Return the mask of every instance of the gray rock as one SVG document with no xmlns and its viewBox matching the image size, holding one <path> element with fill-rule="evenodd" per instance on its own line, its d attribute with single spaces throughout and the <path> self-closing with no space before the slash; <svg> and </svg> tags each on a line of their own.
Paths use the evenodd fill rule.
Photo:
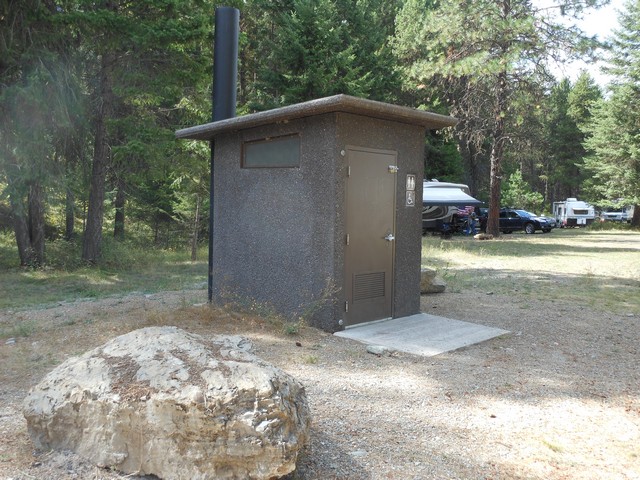
<svg viewBox="0 0 640 480">
<path fill-rule="evenodd" d="M 359 450 L 355 451 L 349 452 L 349 455 L 353 457 L 365 457 L 367 454 L 367 452 L 363 450 Z"/>
<path fill-rule="evenodd" d="M 421 270 L 421 278 L 424 279 L 433 279 L 437 274 L 437 270 L 433 268 L 429 267 L 422 267 Z"/>
<path fill-rule="evenodd" d="M 421 279 L 420 288 L 422 294 L 435 293 L 441 293 L 445 291 L 446 287 L 446 282 L 438 275 L 434 269 L 428 268 L 421 268 Z"/>
<path fill-rule="evenodd" d="M 367 345 L 366 350 L 369 353 L 374 354 L 380 356 L 388 353 L 391 352 L 391 349 L 387 347 L 379 345 Z"/>
<path fill-rule="evenodd" d="M 98 465 L 112 467 L 123 472 L 141 475 L 153 474 L 164 479 L 265 479 L 281 477 L 292 472 L 299 452 L 308 440 L 310 427 L 310 414 L 304 387 L 291 376 L 249 353 L 250 345 L 240 337 L 204 338 L 173 327 L 153 327 L 135 331 L 119 337 L 77 358 L 69 359 L 46 376 L 42 382 L 31 390 L 24 402 L 23 410 L 31 438 L 38 449 L 71 450 Z"/>
</svg>

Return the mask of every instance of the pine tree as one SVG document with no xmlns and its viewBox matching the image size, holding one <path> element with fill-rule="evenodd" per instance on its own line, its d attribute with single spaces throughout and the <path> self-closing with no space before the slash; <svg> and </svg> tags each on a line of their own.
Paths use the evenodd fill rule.
<svg viewBox="0 0 640 480">
<path fill-rule="evenodd" d="M 555 51 L 571 52 L 585 46 L 584 39 L 575 28 L 565 28 L 543 17 L 544 13 L 525 0 L 482 0 L 473 2 L 458 0 L 408 0 L 404 9 L 410 9 L 409 19 L 397 33 L 395 44 L 397 54 L 410 63 L 405 75 L 417 86 L 431 85 L 445 92 L 443 96 L 453 108 L 457 106 L 470 109 L 465 113 L 479 114 L 483 118 L 476 122 L 483 131 L 490 163 L 490 204 L 487 231 L 496 236 L 499 232 L 498 219 L 503 161 L 510 136 L 508 118 L 514 114 L 511 107 L 514 92 L 529 81 L 539 81 L 533 75 L 534 71 L 543 69 L 546 59 Z M 563 13 L 568 14 L 599 2 L 563 2 Z M 478 129 L 474 124 L 468 133 Z"/>
<path fill-rule="evenodd" d="M 17 246 L 21 265 L 39 266 L 45 262 L 45 210 L 47 189 L 55 183 L 61 169 L 58 161 L 61 145 L 57 139 L 71 136 L 73 110 L 79 95 L 79 88 L 74 78 L 69 45 L 66 36 L 68 30 L 61 27 L 58 21 L 64 14 L 67 2 L 55 5 L 37 0 L 24 0 L 6 3 L 0 17 L 0 114 L 0 179 L 4 177 L 7 187 L 5 194 L 9 197 Z"/>
<path fill-rule="evenodd" d="M 564 79 L 553 87 L 548 100 L 548 112 L 545 124 L 545 128 L 548 147 L 548 154 L 546 160 L 546 169 L 550 184 L 554 187 L 552 193 L 552 201 L 579 196 L 579 189 L 583 180 L 580 167 L 585 153 L 582 144 L 584 137 L 571 113 L 570 115 L 571 104 L 576 108 L 580 107 L 575 98 L 570 104 L 570 99 L 573 89 L 568 79 Z"/>
<path fill-rule="evenodd" d="M 524 180 L 521 171 L 519 170 L 510 175 L 507 180 L 503 185 L 502 198 L 505 205 L 509 205 L 534 212 L 538 212 L 542 209 L 544 200 L 543 196 L 539 193 L 532 190 L 530 185 Z"/>
<path fill-rule="evenodd" d="M 593 176 L 586 184 L 593 201 L 604 205 L 616 201 L 636 206 L 632 224 L 640 227 L 640 47 L 640 3 L 628 0 L 619 20 L 622 29 L 616 31 L 612 44 L 612 54 L 608 71 L 616 77 L 611 87 L 610 98 L 599 102 L 596 107 L 592 122 L 584 128 L 589 135 L 585 144 L 590 153 L 585 162 L 586 167 Z"/>
<path fill-rule="evenodd" d="M 156 163 L 166 156 L 172 142 L 173 119 L 170 114 L 181 98 L 186 84 L 194 84 L 198 75 L 203 74 L 203 58 L 200 54 L 211 29 L 211 21 L 201 1 L 160 0 L 141 2 L 126 2 L 118 0 L 103 0 L 99 2 L 79 0 L 76 9 L 68 15 L 69 23 L 75 30 L 86 60 L 85 69 L 90 75 L 89 87 L 93 106 L 93 158 L 86 227 L 83 242 L 82 259 L 89 263 L 96 263 L 100 259 L 106 183 L 110 173 L 118 189 L 118 234 L 123 232 L 123 192 L 129 175 L 133 173 L 152 172 Z"/>
<path fill-rule="evenodd" d="M 251 108 L 256 109 L 265 109 L 338 94 L 347 94 L 381 100 L 391 99 L 399 84 L 390 50 L 386 44 L 387 38 L 384 23 L 385 17 L 377 10 L 384 2 L 355 2 L 343 0 L 291 0 L 279 9 L 269 8 L 253 26 L 261 31 L 248 31 L 251 50 L 264 53 L 264 59 L 257 64 L 257 77 L 251 97 Z"/>
</svg>

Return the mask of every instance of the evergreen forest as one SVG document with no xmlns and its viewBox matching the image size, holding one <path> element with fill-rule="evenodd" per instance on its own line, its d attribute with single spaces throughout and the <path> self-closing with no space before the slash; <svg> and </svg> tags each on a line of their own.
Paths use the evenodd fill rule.
<svg viewBox="0 0 640 480">
<path fill-rule="evenodd" d="M 210 152 L 207 142 L 175 141 L 174 131 L 211 121 L 214 23 L 215 7 L 230 6 L 240 9 L 237 116 L 337 94 L 345 94 L 452 115 L 460 120 L 456 127 L 428 133 L 425 142 L 425 178 L 467 183 L 475 196 L 489 204 L 489 233 L 497 233 L 498 209 L 512 198 L 536 213 L 550 212 L 552 203 L 574 196 L 603 208 L 636 205 L 633 225 L 640 225 L 640 53 L 640 1 L 628 0 L 619 15 L 620 28 L 608 39 L 589 38 L 571 21 L 608 2 L 599 0 L 231 0 L 224 2 L 194 0 L 1 0 L 0 13 L 0 235 L 11 238 L 17 253 L 15 266 L 47 266 L 47 251 L 52 244 L 75 253 L 83 265 L 100 265 L 104 243 L 134 241 L 149 248 L 192 250 L 192 259 L 208 233 Z M 593 60 L 604 59 L 610 84 L 601 86 L 585 71 L 573 80 L 555 77 L 553 68 L 575 59 Z"/>
</svg>

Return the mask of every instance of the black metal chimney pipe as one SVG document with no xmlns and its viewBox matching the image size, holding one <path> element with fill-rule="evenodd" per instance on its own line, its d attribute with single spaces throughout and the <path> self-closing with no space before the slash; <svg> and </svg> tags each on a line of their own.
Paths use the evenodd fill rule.
<svg viewBox="0 0 640 480">
<path fill-rule="evenodd" d="M 213 91 L 213 121 L 235 117 L 236 109 L 236 94 L 239 22 L 239 10 L 231 7 L 217 7 L 215 12 L 214 64 Z"/>
<path fill-rule="evenodd" d="M 217 121 L 235 117 L 236 110 L 237 72 L 239 25 L 239 10 L 231 7 L 218 7 L 215 11 L 214 53 L 212 121 Z M 212 304 L 213 296 L 213 239 L 214 217 L 214 153 L 215 147 L 213 139 L 210 143 L 211 160 L 210 167 L 210 204 L 208 268 L 208 302 Z"/>
</svg>

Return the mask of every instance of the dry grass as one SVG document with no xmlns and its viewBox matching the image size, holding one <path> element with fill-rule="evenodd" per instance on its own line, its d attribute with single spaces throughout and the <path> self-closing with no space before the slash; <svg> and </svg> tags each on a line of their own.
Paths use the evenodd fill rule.
<svg viewBox="0 0 640 480">
<path fill-rule="evenodd" d="M 451 290 L 460 292 L 475 289 L 501 294 L 525 296 L 532 302 L 539 300 L 552 300 L 560 304 L 567 302 L 577 303 L 581 302 L 586 306 L 630 313 L 640 314 L 640 232 L 627 231 L 593 232 L 577 229 L 558 229 L 549 234 L 526 235 L 517 233 L 502 236 L 497 240 L 479 242 L 467 237 L 455 237 L 450 240 L 443 240 L 438 237 L 425 237 L 423 241 L 423 264 L 436 267 L 448 282 Z"/>
<path fill-rule="evenodd" d="M 399 353 L 378 357 L 367 353 L 362 345 L 304 326 L 294 335 L 284 333 L 280 320 L 193 304 L 203 303 L 205 291 L 168 292 L 151 295 L 140 294 L 12 311 L 0 311 L 0 479 L 105 480 L 123 479 L 117 472 L 96 468 L 67 453 L 41 453 L 34 457 L 20 405 L 28 389 L 59 363 L 131 330 L 152 325 L 176 325 L 195 334 L 240 334 L 252 340 L 257 355 L 291 373 L 306 386 L 313 417 L 310 448 L 299 462 L 295 480 L 345 479 L 352 480 L 412 479 L 519 480 L 640 480 L 640 372 L 638 368 L 640 328 L 640 234 L 623 232 L 613 234 L 576 230 L 529 236 L 515 234 L 492 241 L 424 239 L 424 262 L 436 266 L 449 280 L 448 293 L 421 297 L 424 312 L 510 330 L 510 335 L 428 359 Z M 6 344 L 9 335 L 16 343 Z"/>
</svg>

